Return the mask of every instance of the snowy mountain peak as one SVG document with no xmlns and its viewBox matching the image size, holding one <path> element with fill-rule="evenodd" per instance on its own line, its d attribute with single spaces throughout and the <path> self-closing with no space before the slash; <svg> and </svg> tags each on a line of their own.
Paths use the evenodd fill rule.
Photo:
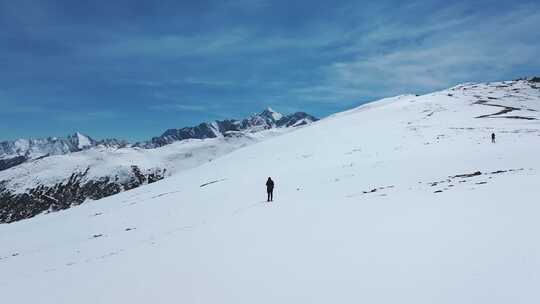
<svg viewBox="0 0 540 304">
<path fill-rule="evenodd" d="M 93 139 L 79 132 L 76 132 L 72 137 L 70 137 L 74 139 L 76 144 L 79 149 L 82 149 L 93 146 L 95 142 Z"/>
<path fill-rule="evenodd" d="M 242 120 L 238 120 L 234 119 L 204 123 L 191 127 L 186 127 L 179 129 L 167 129 L 161 136 L 152 138 L 150 142 L 136 143 L 136 147 L 151 148 L 160 147 L 178 141 L 188 139 L 198 139 L 213 138 L 227 136 L 232 132 L 247 132 L 251 133 L 274 128 L 287 127 L 294 127 L 312 122 L 319 119 L 303 112 L 294 113 L 286 116 L 269 108 L 258 114 L 256 114 Z"/>
<path fill-rule="evenodd" d="M 284 115 L 276 111 L 269 107 L 267 107 L 264 111 L 259 114 L 261 116 L 270 118 L 274 120 L 275 121 L 277 121 L 284 117 Z"/>
</svg>

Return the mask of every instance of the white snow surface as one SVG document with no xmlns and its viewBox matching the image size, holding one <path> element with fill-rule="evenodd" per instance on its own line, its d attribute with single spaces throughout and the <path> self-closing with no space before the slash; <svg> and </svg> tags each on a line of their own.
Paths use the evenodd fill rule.
<svg viewBox="0 0 540 304">
<path fill-rule="evenodd" d="M 97 180 L 107 177 L 120 183 L 127 182 L 131 176 L 131 165 L 137 165 L 143 173 L 151 173 L 166 169 L 166 175 L 170 175 L 180 171 L 198 166 L 240 148 L 289 131 L 291 129 L 278 129 L 264 130 L 258 133 L 238 132 L 235 136 L 204 139 L 188 139 L 153 149 L 146 149 L 134 147 L 116 148 L 100 146 L 86 150 L 62 155 L 55 155 L 25 163 L 20 165 L 0 172 L 0 181 L 5 181 L 5 187 L 15 193 L 24 193 L 41 185 L 52 186 L 58 183 L 66 182 L 73 173 L 83 173 L 88 167 L 88 173 L 82 181 Z"/>
<path fill-rule="evenodd" d="M 422 96 L 402 96 L 371 103 L 327 118 L 300 129 L 248 146 L 189 170 L 182 170 L 165 180 L 63 211 L 0 226 L 0 292 L 4 303 L 383 303 L 540 303 L 540 268 L 539 218 L 540 121 L 498 117 L 474 118 L 498 112 L 503 108 L 473 103 L 479 100 L 522 109 L 499 115 L 539 118 L 540 91 L 524 81 L 512 82 L 458 86 L 451 89 Z M 276 183 L 274 203 L 266 203 L 265 180 L 271 175 Z M 470 177 L 449 177 L 477 171 L 483 174 Z M 496 143 L 489 142 L 492 131 L 497 135 Z"/>
</svg>

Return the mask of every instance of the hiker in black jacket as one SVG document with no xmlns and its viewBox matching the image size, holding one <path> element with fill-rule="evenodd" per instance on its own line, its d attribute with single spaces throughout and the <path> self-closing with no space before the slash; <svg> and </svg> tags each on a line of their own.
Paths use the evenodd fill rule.
<svg viewBox="0 0 540 304">
<path fill-rule="evenodd" d="M 273 181 L 269 176 L 268 179 L 266 183 L 268 198 L 267 200 L 268 202 L 273 201 L 273 195 L 274 183 Z"/>
</svg>

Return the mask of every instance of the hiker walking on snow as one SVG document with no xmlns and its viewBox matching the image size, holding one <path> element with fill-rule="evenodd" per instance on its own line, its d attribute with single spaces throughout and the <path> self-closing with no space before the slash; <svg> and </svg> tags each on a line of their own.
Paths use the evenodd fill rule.
<svg viewBox="0 0 540 304">
<path fill-rule="evenodd" d="M 267 194 L 268 196 L 267 201 L 269 202 L 273 201 L 273 195 L 274 183 L 273 181 L 269 176 L 268 179 L 266 183 L 267 190 Z"/>
<path fill-rule="evenodd" d="M 491 139 L 492 143 L 495 143 L 495 133 L 492 133 L 491 135 Z"/>
</svg>

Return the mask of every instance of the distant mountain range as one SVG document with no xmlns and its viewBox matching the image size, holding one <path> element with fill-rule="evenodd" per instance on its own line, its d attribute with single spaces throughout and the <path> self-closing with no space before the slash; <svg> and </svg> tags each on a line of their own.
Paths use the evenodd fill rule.
<svg viewBox="0 0 540 304">
<path fill-rule="evenodd" d="M 45 157 L 52 155 L 61 155 L 80 151 L 98 146 L 117 147 L 122 147 L 129 144 L 125 141 L 113 139 L 109 139 L 97 141 L 83 134 L 77 132 L 64 138 L 51 137 L 42 139 L 20 139 L 12 141 L 8 141 L 0 142 L 0 171 L 20 164 L 30 160 Z"/>
<path fill-rule="evenodd" d="M 11 222 L 31 217 L 41 213 L 65 209 L 82 203 L 89 199 L 95 200 L 143 185 L 157 181 L 177 172 L 198 166 L 242 147 L 291 130 L 295 127 L 315 122 L 317 118 L 302 112 L 285 116 L 269 108 L 259 113 L 242 120 L 225 120 L 199 124 L 198 126 L 167 130 L 162 135 L 145 142 L 133 143 L 115 139 L 95 140 L 79 132 L 64 138 L 22 139 L 0 143 L 0 223 Z"/>
<path fill-rule="evenodd" d="M 298 126 L 310 123 L 319 119 L 306 113 L 302 112 L 297 112 L 286 116 L 271 109 L 272 108 L 268 108 L 258 114 L 254 115 L 242 120 L 230 120 L 216 121 L 208 123 L 202 123 L 194 127 L 187 127 L 179 129 L 170 129 L 165 131 L 161 136 L 152 138 L 149 142 L 137 143 L 134 146 L 146 148 L 151 148 L 160 147 L 177 141 L 194 138 L 196 139 L 213 138 L 226 135 L 231 132 L 255 132 L 267 129 Z"/>
<path fill-rule="evenodd" d="M 10 168 L 29 161 L 53 155 L 62 155 L 98 147 L 108 147 L 112 148 L 135 147 L 147 149 L 156 148 L 186 139 L 197 139 L 214 138 L 227 135 L 232 132 L 255 132 L 267 129 L 298 126 L 310 123 L 317 120 L 317 118 L 301 111 L 287 116 L 268 108 L 259 113 L 242 120 L 234 119 L 201 123 L 197 126 L 166 130 L 163 134 L 148 141 L 131 144 L 125 140 L 113 139 L 96 140 L 78 132 L 63 138 L 51 137 L 40 139 L 22 139 L 0 142 L 0 171 Z"/>
</svg>

